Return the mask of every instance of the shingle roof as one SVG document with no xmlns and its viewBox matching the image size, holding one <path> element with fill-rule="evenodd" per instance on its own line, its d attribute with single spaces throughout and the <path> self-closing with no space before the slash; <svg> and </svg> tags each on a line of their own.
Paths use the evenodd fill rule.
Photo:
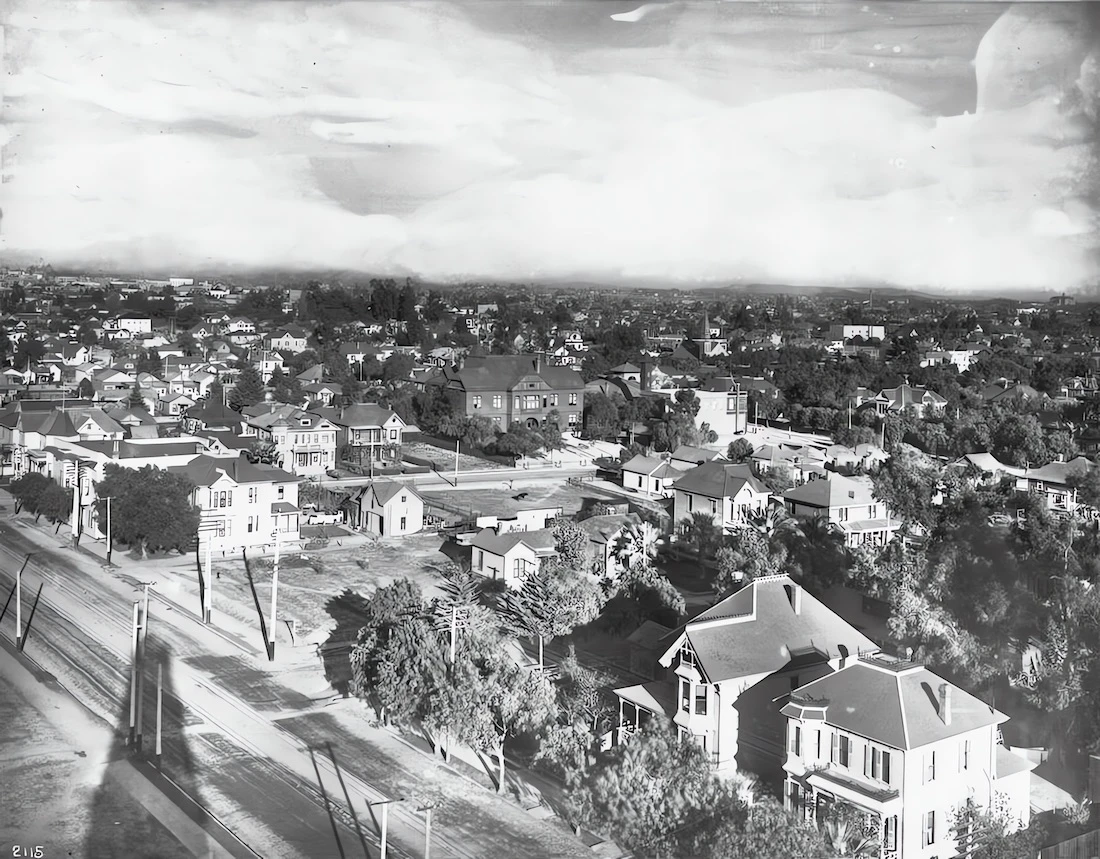
<svg viewBox="0 0 1100 859">
<path fill-rule="evenodd" d="M 1007 721 L 1007 717 L 989 705 L 918 664 L 908 663 L 891 663 L 884 659 L 859 659 L 837 672 L 803 686 L 793 693 L 799 697 L 828 700 L 825 719 L 828 723 L 895 748 L 906 750 L 917 748 L 967 732 Z M 946 683 L 950 690 L 950 724 L 945 724 L 940 712 L 940 686 Z"/>
<path fill-rule="evenodd" d="M 760 578 L 698 615 L 680 628 L 697 656 L 702 670 L 710 682 L 717 683 L 736 678 L 772 673 L 788 664 L 803 652 L 816 651 L 833 658 L 840 657 L 842 644 L 851 655 L 875 649 L 874 643 L 844 621 L 809 593 L 801 592 L 799 614 L 793 607 L 797 586 L 787 575 Z"/>
<path fill-rule="evenodd" d="M 183 467 L 169 469 L 184 474 L 197 486 L 209 486 L 218 480 L 223 473 L 237 484 L 279 482 L 284 483 L 299 482 L 299 478 L 272 466 L 251 463 L 244 457 L 215 457 L 200 455 Z"/>
<path fill-rule="evenodd" d="M 421 498 L 414 488 L 406 484 L 391 480 L 377 479 L 363 487 L 354 497 L 358 500 L 366 499 L 373 492 L 378 503 L 383 506 L 399 493 L 403 491 Z"/>
<path fill-rule="evenodd" d="M 673 484 L 673 488 L 715 499 L 733 497 L 747 484 L 757 493 L 769 493 L 767 487 L 752 474 L 750 466 L 746 464 L 737 464 L 719 461 L 704 463 L 686 472 Z"/>
<path fill-rule="evenodd" d="M 524 543 L 538 553 L 546 553 L 556 547 L 555 537 L 552 529 L 544 529 L 529 531 L 515 531 L 498 535 L 494 528 L 484 528 L 472 540 L 471 545 L 493 554 L 502 556 L 520 543 Z"/>
<path fill-rule="evenodd" d="M 720 452 L 703 448 L 686 445 L 679 445 L 671 454 L 672 461 L 689 462 L 700 464 L 724 458 Z"/>
<path fill-rule="evenodd" d="M 801 504 L 825 508 L 874 504 L 873 491 L 864 484 L 838 474 L 832 473 L 827 478 L 812 480 L 798 487 L 789 490 L 783 493 L 784 499 L 795 501 Z"/>
<path fill-rule="evenodd" d="M 467 391 L 498 391 L 509 390 L 524 377 L 538 377 L 555 390 L 579 390 L 584 388 L 584 381 L 579 373 L 567 367 L 551 365 L 548 360 L 542 360 L 540 369 L 535 372 L 536 358 L 530 355 L 510 355 L 506 356 L 469 356 L 462 369 L 457 371 L 445 370 L 447 378 L 458 383 Z"/>
</svg>

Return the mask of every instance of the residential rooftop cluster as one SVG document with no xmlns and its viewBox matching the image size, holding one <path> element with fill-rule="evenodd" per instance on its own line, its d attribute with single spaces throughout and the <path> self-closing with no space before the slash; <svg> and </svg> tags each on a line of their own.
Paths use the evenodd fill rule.
<svg viewBox="0 0 1100 859">
<path fill-rule="evenodd" d="M 94 540 L 118 539 L 144 551 L 200 551 L 219 556 L 328 543 L 325 528 L 398 546 L 433 540 L 454 564 L 439 583 L 452 601 L 451 650 L 482 621 L 529 683 L 525 695 L 559 702 L 515 720 L 575 802 L 569 824 L 596 830 L 642 856 L 654 846 L 720 856 L 719 841 L 684 842 L 684 821 L 728 812 L 726 838 L 745 837 L 734 809 L 772 801 L 813 845 L 899 859 L 981 855 L 994 831 L 1031 857 L 1096 829 L 1086 798 L 1100 795 L 1100 531 L 1100 307 L 1058 295 L 1044 302 L 951 300 L 897 292 L 651 291 L 478 284 L 444 286 L 387 280 L 277 285 L 63 276 L 46 268 L 6 272 L 0 294 L 0 473 L 21 505 Z M 616 817 L 607 779 L 627 779 L 630 745 L 658 755 L 663 730 L 693 751 L 654 762 L 657 782 L 690 770 L 714 790 L 655 820 L 648 841 Z M 156 531 L 141 521 L 158 502 L 143 496 L 140 511 L 114 495 L 134 471 L 175 480 L 165 515 L 180 525 Z M 432 699 L 399 705 L 378 677 L 356 676 L 368 702 L 413 721 L 434 713 Z M 509 672 L 472 656 L 472 673 L 494 684 Z M 407 593 L 409 611 L 393 623 L 437 625 Z M 592 688 L 587 711 L 568 710 L 580 678 Z M 409 671 L 445 671 L 388 650 L 385 659 L 409 658 Z M 549 745 L 550 728 L 569 729 L 573 744 Z M 556 638 L 569 643 L 572 657 L 543 653 Z M 550 487 L 566 485 L 576 498 L 547 502 Z M 347 671 L 381 658 L 363 651 Z M 499 737 L 501 768 L 512 733 Z M 107 496 L 117 517 L 108 535 Z"/>
</svg>

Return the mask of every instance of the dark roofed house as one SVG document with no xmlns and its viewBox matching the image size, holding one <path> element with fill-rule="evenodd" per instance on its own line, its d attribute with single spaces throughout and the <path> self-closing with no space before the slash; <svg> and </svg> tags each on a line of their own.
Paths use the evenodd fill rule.
<svg viewBox="0 0 1100 859">
<path fill-rule="evenodd" d="M 678 532 L 682 534 L 693 514 L 700 513 L 712 516 L 717 526 L 723 530 L 740 527 L 749 516 L 764 509 L 770 496 L 770 490 L 752 473 L 750 465 L 717 460 L 700 465 L 684 473 L 672 486 L 674 493 L 674 522 Z"/>
<path fill-rule="evenodd" d="M 581 374 L 569 368 L 551 365 L 542 354 L 528 355 L 486 356 L 468 357 L 458 369 L 444 368 L 442 372 L 443 388 L 458 414 L 470 417 L 485 416 L 504 431 L 516 420 L 531 428 L 539 428 L 550 413 L 557 410 L 562 429 L 578 426 L 583 413 L 585 384 Z"/>
<path fill-rule="evenodd" d="M 787 510 L 794 517 L 805 520 L 823 519 L 844 536 L 845 546 L 852 547 L 861 545 L 882 546 L 889 542 L 903 523 L 891 517 L 885 503 L 874 498 L 871 487 L 866 483 L 835 473 L 829 473 L 827 478 L 812 480 L 785 492 L 782 497 Z"/>
</svg>

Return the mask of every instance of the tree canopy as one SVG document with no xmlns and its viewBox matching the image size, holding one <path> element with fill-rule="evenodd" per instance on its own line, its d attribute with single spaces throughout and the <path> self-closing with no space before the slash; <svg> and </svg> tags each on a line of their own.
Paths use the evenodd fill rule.
<svg viewBox="0 0 1100 859">
<path fill-rule="evenodd" d="M 185 551 L 197 533 L 200 516 L 199 508 L 190 504 L 194 485 L 183 476 L 149 466 L 134 470 L 110 463 L 106 466 L 105 477 L 97 486 L 99 514 L 105 521 L 105 498 L 112 498 L 112 529 L 114 538 L 123 543 L 139 548 L 144 558 L 149 551 L 174 550 Z"/>
</svg>

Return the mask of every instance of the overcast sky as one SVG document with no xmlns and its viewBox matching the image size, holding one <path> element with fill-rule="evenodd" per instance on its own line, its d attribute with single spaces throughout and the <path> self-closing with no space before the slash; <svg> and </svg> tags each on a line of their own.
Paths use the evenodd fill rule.
<svg viewBox="0 0 1100 859">
<path fill-rule="evenodd" d="M 1041 4 L 1018 11 L 999 4 L 681 3 L 393 3 L 61 2 L 17 0 L 5 31 L 4 151 L 0 253 L 33 254 L 55 264 L 114 265 L 181 274 L 226 265 L 410 273 L 428 278 L 577 279 L 652 282 L 881 283 L 960 290 L 1071 289 L 1098 280 L 1097 52 L 1083 5 Z"/>
</svg>

